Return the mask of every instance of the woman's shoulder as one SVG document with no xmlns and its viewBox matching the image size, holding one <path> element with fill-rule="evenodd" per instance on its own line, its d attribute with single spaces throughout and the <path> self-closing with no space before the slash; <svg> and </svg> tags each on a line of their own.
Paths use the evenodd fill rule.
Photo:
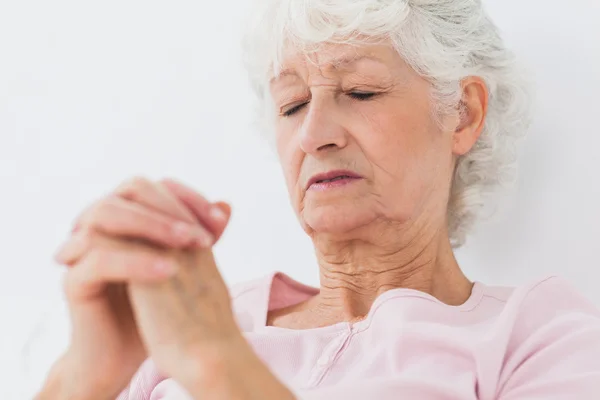
<svg viewBox="0 0 600 400">
<path fill-rule="evenodd" d="M 577 310 L 600 318 L 600 309 L 571 284 L 567 279 L 554 275 L 532 280 L 518 286 L 495 286 L 476 282 L 473 290 L 478 292 L 477 301 L 478 306 L 487 299 L 500 305 L 500 311 L 506 313 L 510 312 L 551 316 L 556 316 L 557 313 Z"/>
<path fill-rule="evenodd" d="M 514 288 L 488 287 L 484 288 L 484 295 L 503 302 L 501 315 L 507 329 L 512 330 L 511 335 L 516 342 L 525 340 L 537 331 L 546 329 L 550 326 L 559 326 L 565 329 L 565 335 L 578 324 L 600 324 L 600 309 L 564 278 L 557 276 L 548 276 Z"/>
<path fill-rule="evenodd" d="M 562 314 L 575 312 L 596 318 L 600 318 L 600 310 L 591 300 L 586 297 L 567 280 L 558 276 L 549 276 L 544 278 L 536 280 L 512 290 L 512 293 L 506 298 L 507 306 L 516 306 L 520 313 L 526 314 L 530 317 L 535 319 L 535 315 L 541 318 L 556 317 Z"/>
<path fill-rule="evenodd" d="M 517 288 L 513 292 L 507 300 L 502 318 L 505 323 L 498 326 L 501 331 L 506 329 L 504 362 L 499 382 L 500 393 L 511 398 L 585 398 L 574 394 L 579 394 L 597 392 L 600 375 L 600 309 L 581 293 L 569 282 L 561 277 L 551 276 Z"/>
</svg>

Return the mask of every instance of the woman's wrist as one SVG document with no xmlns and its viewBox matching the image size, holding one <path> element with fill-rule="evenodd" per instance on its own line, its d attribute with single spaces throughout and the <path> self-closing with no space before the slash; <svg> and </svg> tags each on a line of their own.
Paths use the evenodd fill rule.
<svg viewBox="0 0 600 400">
<path fill-rule="evenodd" d="M 78 380 L 75 373 L 70 372 L 67 355 L 63 355 L 52 367 L 41 390 L 33 400 L 112 400 L 115 396 L 103 395 L 103 391 L 98 387 L 93 385 L 92 382 L 88 382 L 83 386 L 74 381 Z"/>
<path fill-rule="evenodd" d="M 46 379 L 40 392 L 36 396 L 33 400 L 40 400 L 63 399 L 64 397 L 62 394 L 62 388 L 60 376 L 58 370 L 60 362 L 53 366 L 48 375 Z"/>
<path fill-rule="evenodd" d="M 178 376 L 173 376 L 195 399 L 206 398 L 225 398 L 239 400 L 249 400 L 271 398 L 282 400 L 294 400 L 295 398 L 291 391 L 277 379 L 255 353 L 242 336 L 240 341 L 213 346 L 207 357 L 206 352 L 196 352 L 196 356 L 190 355 L 193 359 L 181 365 L 195 365 L 195 367 L 188 368 Z"/>
<path fill-rule="evenodd" d="M 62 356 L 52 367 L 40 392 L 35 398 L 35 400 L 88 400 L 88 399 L 77 397 L 73 394 L 69 394 L 65 385 L 66 370 L 65 366 L 66 362 L 66 356 Z"/>
</svg>

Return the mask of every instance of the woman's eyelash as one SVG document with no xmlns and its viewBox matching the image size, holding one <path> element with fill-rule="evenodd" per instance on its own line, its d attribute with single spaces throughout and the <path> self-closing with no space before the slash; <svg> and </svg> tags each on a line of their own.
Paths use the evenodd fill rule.
<svg viewBox="0 0 600 400">
<path fill-rule="evenodd" d="M 367 100 L 377 95 L 377 93 L 369 92 L 351 92 L 347 94 L 353 98 L 359 100 Z"/>
<path fill-rule="evenodd" d="M 364 101 L 374 97 L 379 93 L 367 92 L 351 92 L 347 94 L 352 98 L 357 100 Z M 294 114 L 309 103 L 301 103 L 283 112 L 282 112 L 281 116 L 288 117 Z"/>
<path fill-rule="evenodd" d="M 307 104 L 308 103 L 302 103 L 300 104 L 295 106 L 283 112 L 282 111 L 282 116 L 287 117 L 288 117 L 294 114 Z"/>
</svg>

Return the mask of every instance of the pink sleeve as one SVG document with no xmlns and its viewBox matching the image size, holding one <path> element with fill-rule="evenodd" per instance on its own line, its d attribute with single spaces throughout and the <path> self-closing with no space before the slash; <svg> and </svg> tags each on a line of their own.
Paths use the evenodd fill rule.
<svg viewBox="0 0 600 400">
<path fill-rule="evenodd" d="M 593 399 L 600 398 L 600 311 L 562 279 L 554 277 L 541 283 L 531 291 L 521 307 L 506 357 L 499 383 L 497 400 L 538 399 L 550 400 L 557 399 Z"/>
<path fill-rule="evenodd" d="M 323 387 L 307 390 L 292 391 L 297 400 L 369 400 L 373 399 L 384 400 L 396 400 L 411 399 L 426 400 L 457 399 L 464 398 L 464 392 L 457 390 L 453 382 L 446 382 L 442 384 L 431 385 L 427 383 L 428 377 L 423 377 L 422 382 L 414 381 L 412 384 L 391 378 L 376 378 L 365 380 L 357 381 L 353 383 Z"/>
<path fill-rule="evenodd" d="M 141 366 L 132 379 L 129 385 L 117 396 L 116 400 L 150 400 L 153 389 L 162 381 L 166 378 L 161 375 L 155 367 L 152 361 L 148 358 Z"/>
</svg>

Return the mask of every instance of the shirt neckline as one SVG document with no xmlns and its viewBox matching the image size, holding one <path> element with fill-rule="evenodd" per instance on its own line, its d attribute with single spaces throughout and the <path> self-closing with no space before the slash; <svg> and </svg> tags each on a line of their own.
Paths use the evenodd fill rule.
<svg viewBox="0 0 600 400">
<path fill-rule="evenodd" d="M 332 331 L 349 330 L 360 331 L 368 328 L 372 320 L 373 316 L 381 305 L 392 299 L 401 298 L 420 298 L 437 304 L 450 310 L 458 312 L 469 312 L 476 308 L 482 300 L 486 286 L 482 283 L 478 281 L 474 281 L 471 293 L 467 300 L 462 304 L 455 306 L 444 303 L 430 294 L 415 289 L 405 288 L 398 288 L 390 289 L 378 296 L 373 303 L 366 317 L 362 320 L 354 323 L 343 321 L 327 326 L 304 329 L 297 329 L 272 326 L 267 326 L 267 320 L 273 288 L 273 283 L 275 279 L 280 279 L 292 290 L 300 291 L 306 294 L 307 299 L 320 293 L 320 289 L 300 282 L 285 273 L 280 271 L 269 274 L 264 292 L 263 305 L 260 315 L 261 316 L 259 329 L 272 331 L 301 333 L 312 332 L 322 332 L 324 333 Z M 299 302 L 290 305 L 298 304 Z"/>
</svg>

